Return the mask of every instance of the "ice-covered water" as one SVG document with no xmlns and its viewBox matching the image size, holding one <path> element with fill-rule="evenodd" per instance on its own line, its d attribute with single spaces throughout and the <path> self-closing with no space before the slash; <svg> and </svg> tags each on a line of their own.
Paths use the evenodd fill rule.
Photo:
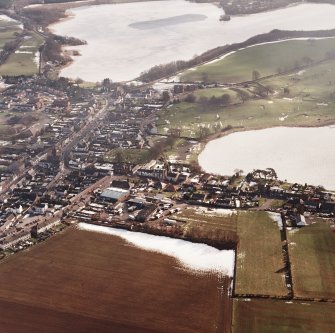
<svg viewBox="0 0 335 333">
<path fill-rule="evenodd" d="M 255 35 L 268 32 L 274 29 L 295 30 L 319 30 L 335 28 L 335 6 L 327 4 L 303 4 L 273 11 L 232 18 L 229 22 L 218 21 L 223 11 L 215 5 L 206 3 L 196 3 L 180 0 L 156 1 L 94 6 L 78 8 L 71 10 L 75 18 L 63 21 L 51 27 L 57 34 L 73 36 L 88 41 L 87 45 L 72 47 L 80 51 L 81 57 L 75 57 L 74 63 L 61 71 L 63 76 L 75 78 L 80 77 L 86 80 L 95 82 L 109 76 L 114 81 L 132 80 L 137 77 L 141 72 L 154 66 L 176 60 L 186 60 L 218 46 L 243 41 Z"/>
<path fill-rule="evenodd" d="M 335 190 L 335 127 L 329 126 L 330 127 L 306 128 L 298 128 L 278 127 L 261 130 L 249 131 L 234 133 L 208 143 L 203 151 L 199 156 L 199 163 L 205 171 L 225 175 L 232 175 L 235 169 L 242 169 L 245 174 L 255 169 L 275 168 L 279 179 L 303 184 L 307 183 L 313 185 L 321 185 L 330 190 Z"/>
</svg>

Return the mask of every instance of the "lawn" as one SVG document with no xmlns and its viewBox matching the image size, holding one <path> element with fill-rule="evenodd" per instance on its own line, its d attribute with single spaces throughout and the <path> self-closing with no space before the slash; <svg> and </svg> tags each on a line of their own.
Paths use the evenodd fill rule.
<svg viewBox="0 0 335 333">
<path fill-rule="evenodd" d="M 0 264 L 0 302 L 1 314 L 0 319 L 1 331 L 7 333 L 22 332 L 51 333 L 68 332 L 127 333 L 210 332 L 222 320 L 221 293 L 217 274 L 200 275 L 191 273 L 180 266 L 173 258 L 156 253 L 144 251 L 130 245 L 117 237 L 71 228 L 26 251 L 12 256 Z"/>
<path fill-rule="evenodd" d="M 335 38 L 327 38 L 329 39 L 311 40 L 290 40 L 282 42 L 253 46 L 236 52 L 228 56 L 223 59 L 209 64 L 203 65 L 193 70 L 186 71 L 182 76 L 182 80 L 187 81 L 202 81 L 205 79 L 209 82 L 241 82 L 251 80 L 253 70 L 258 71 L 261 77 L 266 76 L 294 68 L 298 65 L 305 65 L 309 60 L 320 61 L 326 57 L 327 52 L 335 50 Z"/>
<path fill-rule="evenodd" d="M 238 214 L 237 229 L 239 239 L 237 254 L 235 294 L 255 294 L 279 296 L 287 295 L 288 291 L 285 285 L 283 267 L 284 269 L 280 231 L 276 222 L 274 222 L 266 212 L 242 212 Z"/>
<path fill-rule="evenodd" d="M 297 231 L 288 233 L 290 259 L 292 267 L 293 281 L 294 295 L 302 297 L 325 298 L 335 299 L 335 234 L 326 222 L 320 223 L 321 222 L 302 228 Z"/>
<path fill-rule="evenodd" d="M 251 300 L 247 301 L 240 299 L 234 299 L 233 333 L 285 333 L 331 333 L 335 331 L 335 318 L 334 314 L 335 308 L 335 304 L 327 303 L 306 303 L 290 302 L 270 300 Z"/>
</svg>

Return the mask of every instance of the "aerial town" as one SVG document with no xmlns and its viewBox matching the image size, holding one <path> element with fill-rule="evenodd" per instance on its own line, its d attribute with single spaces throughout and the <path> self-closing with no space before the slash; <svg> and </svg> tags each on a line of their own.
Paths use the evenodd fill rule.
<svg viewBox="0 0 335 333">
<path fill-rule="evenodd" d="M 166 0 L 162 1 L 106 0 L 73 1 L 61 0 L 0 0 L 0 333 L 300 333 L 331 333 L 335 331 L 335 154 L 335 0 L 306 1 L 268 0 Z"/>
<path fill-rule="evenodd" d="M 65 81 L 52 88 L 49 81 L 37 77 L 29 79 L 21 78 L 2 91 L 2 108 L 4 113 L 7 109 L 15 111 L 17 119 L 7 119 L 15 124 L 9 140 L 2 143 L 1 152 L 1 226 L 0 245 L 3 257 L 24 249 L 76 222 L 82 222 L 105 225 L 133 230 L 164 234 L 174 237 L 182 237 L 184 224 L 176 213 L 192 206 L 238 210 L 257 210 L 274 211 L 280 213 L 287 227 L 302 227 L 311 222 L 314 216 L 332 219 L 334 226 L 335 200 L 331 193 L 322 188 L 303 184 L 288 184 L 278 179 L 274 169 L 256 170 L 243 176 L 238 169 L 234 175 L 220 176 L 202 172 L 197 164 L 164 158 L 164 147 L 169 139 L 177 139 L 178 132 L 172 130 L 166 135 L 157 134 L 155 130 L 155 120 L 162 109 L 184 94 L 184 87 L 178 84 L 162 93 L 151 88 L 138 89 L 115 86 L 92 91 L 82 89 L 74 83 Z M 29 118 L 33 111 L 39 112 L 47 119 L 24 130 L 15 129 L 20 120 Z M 149 151 L 146 162 L 136 164 L 125 159 L 127 152 L 140 150 Z M 119 153 L 108 159 L 108 152 L 121 148 L 124 154 Z M 161 138 L 160 144 L 152 143 L 155 137 Z M 274 208 L 271 203 L 275 200 L 282 203 Z M 198 143 L 190 138 L 191 147 Z M 199 88 L 187 86 L 188 91 Z"/>
</svg>

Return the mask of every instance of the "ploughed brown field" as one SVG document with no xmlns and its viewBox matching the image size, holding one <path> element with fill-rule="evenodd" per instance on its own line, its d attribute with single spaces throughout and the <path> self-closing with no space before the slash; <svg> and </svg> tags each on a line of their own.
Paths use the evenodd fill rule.
<svg viewBox="0 0 335 333">
<path fill-rule="evenodd" d="M 228 317 L 224 317 L 224 309 L 229 310 L 230 304 L 219 288 L 220 284 L 217 274 L 203 275 L 195 274 L 182 268 L 173 258 L 155 253 L 144 251 L 126 243 L 117 237 L 72 228 L 26 251 L 13 256 L 0 264 L 0 331 L 4 333 L 49 333 L 70 332 L 105 333 L 198 332 L 202 333 L 223 332 L 231 325 L 224 325 L 224 320 L 230 321 Z"/>
</svg>

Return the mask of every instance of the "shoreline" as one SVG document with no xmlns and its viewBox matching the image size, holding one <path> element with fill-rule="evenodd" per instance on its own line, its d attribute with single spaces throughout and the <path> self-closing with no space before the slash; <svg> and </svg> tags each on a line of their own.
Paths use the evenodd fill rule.
<svg viewBox="0 0 335 333">
<path fill-rule="evenodd" d="M 199 141 L 200 146 L 200 150 L 195 154 L 195 160 L 197 164 L 200 168 L 202 172 L 207 173 L 214 173 L 211 171 L 207 171 L 201 166 L 199 162 L 199 158 L 200 154 L 204 151 L 208 143 L 217 140 L 235 133 L 258 131 L 269 129 L 272 129 L 280 127 L 285 128 L 328 128 L 335 128 L 335 119 L 330 120 L 326 120 L 319 123 L 321 124 L 309 125 L 288 125 L 270 126 L 268 127 L 264 126 L 247 128 L 234 128 L 228 131 L 214 134 L 207 137 L 201 141 Z M 331 189 L 325 186 L 326 191 L 334 191 L 335 189 Z M 310 185 L 316 186 L 315 184 L 307 183 Z M 288 181 L 289 183 L 293 183 L 293 181 Z M 226 175 L 231 176 L 230 173 Z M 278 180 L 285 181 L 280 179 Z"/>
<path fill-rule="evenodd" d="M 255 131 L 267 129 L 280 127 L 295 128 L 317 128 L 335 126 L 335 119 L 327 121 L 327 120 L 323 121 L 319 124 L 311 125 L 291 125 L 289 124 L 285 125 L 271 126 L 267 127 L 267 126 L 252 127 L 248 128 L 242 127 L 236 127 L 230 130 L 223 132 L 213 134 L 209 136 L 201 141 L 198 142 L 204 144 L 206 144 L 205 145 L 211 141 L 221 138 L 234 133 L 240 132 Z"/>
<path fill-rule="evenodd" d="M 186 63 L 185 67 L 178 71 L 159 78 L 147 79 L 140 76 L 134 78 L 130 80 L 119 82 L 122 83 L 127 83 L 133 81 L 137 81 L 141 82 L 145 85 L 154 83 L 177 76 L 186 71 L 208 63 L 208 62 L 220 60 L 220 58 L 225 56 L 229 53 L 235 52 L 241 49 L 267 43 L 274 43 L 288 40 L 308 38 L 306 39 L 331 38 L 335 37 L 335 29 L 310 31 L 302 30 L 281 30 L 275 29 L 267 33 L 259 34 L 238 43 L 226 44 L 207 50 L 196 58 L 183 61 L 190 64 L 188 66 Z M 54 26 L 70 19 L 76 16 L 71 10 L 71 9 L 114 4 L 122 4 L 139 2 L 158 1 L 162 0 L 149 0 L 145 1 L 141 0 L 120 0 L 112 1 L 108 0 L 98 3 L 98 0 L 89 0 L 78 3 L 74 2 L 63 4 L 49 4 L 37 6 L 39 8 L 59 8 L 64 10 L 65 16 L 52 23 L 45 27 L 45 30 L 51 33 L 55 34 Z M 296 7 L 304 3 L 295 3 L 284 7 L 277 8 L 272 10 L 268 10 L 268 12 L 272 12 L 290 7 Z M 63 68 L 61 65 L 58 70 L 61 72 Z M 154 66 L 143 73 L 149 72 Z M 169 62 L 161 65 L 163 66 L 169 64 Z M 73 58 L 71 64 L 76 60 Z M 245 16 L 251 15 L 253 14 L 245 14 Z M 212 6 L 216 6 L 214 2 Z M 309 5 L 313 5 L 312 3 L 308 3 Z"/>
<path fill-rule="evenodd" d="M 288 3 L 285 5 L 281 5 L 277 7 L 263 9 L 259 8 L 255 8 L 255 10 L 247 10 L 244 12 L 232 11 L 231 13 L 230 11 L 226 12 L 225 5 L 224 5 L 219 8 L 222 8 L 226 14 L 231 16 L 232 18 L 235 17 L 241 17 L 254 14 L 265 13 L 272 11 L 274 11 L 292 7 L 298 6 L 302 4 L 316 4 L 335 5 L 334 3 L 327 0 L 322 0 L 317 2 L 312 0 L 299 0 L 301 1 L 296 1 L 292 3 Z M 202 2 L 199 2 L 195 1 L 195 2 L 200 3 Z"/>
<path fill-rule="evenodd" d="M 209 142 L 220 139 L 235 133 L 253 131 L 257 131 L 274 128 L 280 127 L 295 128 L 317 128 L 335 126 L 335 119 L 331 120 L 327 120 L 323 121 L 319 124 L 311 125 L 285 125 L 271 126 L 267 127 L 267 126 L 252 127 L 248 128 L 242 127 L 233 127 L 232 129 L 222 132 L 212 134 L 205 138 L 192 145 L 192 147 L 199 146 L 200 148 L 194 155 L 194 160 L 204 173 L 205 171 L 199 163 L 199 156 L 204 150 Z M 177 154 L 181 153 L 179 149 Z"/>
<path fill-rule="evenodd" d="M 52 23 L 45 28 L 45 32 L 46 31 L 52 34 L 57 35 L 53 29 L 54 26 L 61 23 L 68 21 L 74 18 L 75 16 L 76 15 L 72 13 L 70 9 L 66 9 L 64 13 L 65 15 L 65 16 L 61 18 L 57 21 L 53 23 Z"/>
<path fill-rule="evenodd" d="M 314 39 L 335 38 L 335 29 L 325 30 L 306 31 L 304 30 L 283 30 L 275 29 L 269 32 L 256 35 L 244 41 L 231 44 L 227 44 L 210 49 L 195 58 L 184 61 L 183 68 L 178 69 L 174 72 L 168 73 L 164 76 L 151 78 L 146 79 L 145 75 L 150 75 L 150 71 L 156 68 L 158 66 L 155 66 L 146 71 L 140 76 L 132 80 L 142 82 L 144 86 L 149 85 L 173 78 L 174 78 L 190 69 L 198 67 L 217 60 L 241 49 L 256 46 L 257 44 L 261 44 L 281 42 L 297 39 Z M 173 62 L 162 64 L 162 67 L 170 65 L 176 61 Z"/>
<path fill-rule="evenodd" d="M 313 2 L 308 2 L 303 1 L 299 2 L 296 2 L 274 8 L 267 9 L 263 10 L 255 11 L 251 11 L 243 13 L 233 13 L 235 12 L 230 13 L 225 11 L 224 7 L 221 7 L 227 15 L 231 16 L 232 19 L 235 18 L 243 17 L 255 14 L 258 14 L 272 12 L 288 8 L 298 6 L 302 4 L 313 4 Z M 318 3 L 321 4 L 328 4 L 330 3 L 323 2 Z"/>
</svg>

